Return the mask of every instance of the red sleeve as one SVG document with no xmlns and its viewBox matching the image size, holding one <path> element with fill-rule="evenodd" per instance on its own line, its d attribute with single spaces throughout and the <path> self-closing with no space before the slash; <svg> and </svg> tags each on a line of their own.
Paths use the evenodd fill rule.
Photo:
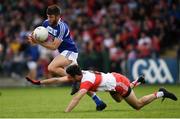
<svg viewBox="0 0 180 119">
<path fill-rule="evenodd" d="M 89 81 L 85 81 L 86 82 L 82 82 L 80 85 L 80 89 L 85 89 L 89 91 L 90 89 L 90 87 L 91 89 L 93 85 L 94 84 Z"/>
</svg>

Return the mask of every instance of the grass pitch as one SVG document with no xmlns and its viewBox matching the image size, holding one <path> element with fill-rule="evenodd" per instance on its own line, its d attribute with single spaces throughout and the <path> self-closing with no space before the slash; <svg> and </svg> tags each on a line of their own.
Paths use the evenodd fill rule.
<svg viewBox="0 0 180 119">
<path fill-rule="evenodd" d="M 100 112 L 96 112 L 94 102 L 87 95 L 82 99 L 77 107 L 70 113 L 63 113 L 66 107 L 70 101 L 72 97 L 70 94 L 70 87 L 63 87 L 51 88 L 43 87 L 41 88 L 33 87 L 31 88 L 4 88 L 0 89 L 1 94 L 0 99 L 0 118 L 57 118 L 94 118 L 92 117 L 99 118 L 130 118 L 128 117 L 135 118 L 165 118 L 163 117 L 170 118 L 176 118 L 180 117 L 180 101 L 173 101 L 166 99 L 162 104 L 160 99 L 155 101 L 149 105 L 145 106 L 145 107 L 138 111 L 133 109 L 124 101 L 117 103 L 110 97 L 109 93 L 101 92 L 97 93 L 107 105 L 107 107 L 104 111 Z M 138 97 L 151 93 L 159 89 L 160 86 L 153 85 L 149 86 L 142 86 L 138 87 L 134 90 Z M 164 87 L 173 92 L 180 98 L 180 85 L 166 85 L 162 87 Z"/>
</svg>

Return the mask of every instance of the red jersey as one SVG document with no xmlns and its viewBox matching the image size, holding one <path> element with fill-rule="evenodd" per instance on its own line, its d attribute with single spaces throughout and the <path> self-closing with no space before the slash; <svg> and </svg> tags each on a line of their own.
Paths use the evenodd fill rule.
<svg viewBox="0 0 180 119">
<path fill-rule="evenodd" d="M 122 96 L 126 94 L 130 85 L 129 79 L 124 76 L 118 73 L 96 73 L 89 71 L 83 71 L 83 76 L 81 82 L 80 89 L 85 89 L 89 91 L 115 91 L 119 92 Z"/>
</svg>

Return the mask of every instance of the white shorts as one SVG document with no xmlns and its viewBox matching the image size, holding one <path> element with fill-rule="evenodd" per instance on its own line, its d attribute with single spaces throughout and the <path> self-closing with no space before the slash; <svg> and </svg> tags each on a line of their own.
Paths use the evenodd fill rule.
<svg viewBox="0 0 180 119">
<path fill-rule="evenodd" d="M 31 61 L 27 62 L 27 65 L 29 70 L 33 70 L 37 68 L 37 63 L 34 61 Z"/>
<path fill-rule="evenodd" d="M 61 52 L 60 55 L 61 55 L 67 58 L 67 59 L 72 61 L 73 62 L 69 65 L 77 64 L 78 53 L 76 53 L 72 51 L 64 50 L 66 51 Z"/>
</svg>

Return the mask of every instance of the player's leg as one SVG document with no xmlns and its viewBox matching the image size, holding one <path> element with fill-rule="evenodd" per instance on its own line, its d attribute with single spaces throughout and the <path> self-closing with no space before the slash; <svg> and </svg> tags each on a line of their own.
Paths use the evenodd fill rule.
<svg viewBox="0 0 180 119">
<path fill-rule="evenodd" d="M 128 93 L 129 89 L 128 91 L 128 87 L 130 87 L 130 82 L 128 78 L 121 74 L 117 73 L 114 73 L 113 71 L 112 75 L 116 78 L 116 84 L 115 91 L 110 91 L 109 93 L 114 100 L 119 103 L 123 100 L 123 99 L 122 95 Z"/>
<path fill-rule="evenodd" d="M 111 91 L 109 92 L 111 96 L 116 102 L 120 103 L 123 99 L 124 98 L 120 95 L 121 94 L 115 91 Z"/>
<path fill-rule="evenodd" d="M 133 90 L 132 90 L 129 96 L 126 97 L 125 100 L 127 103 L 135 109 L 138 110 L 144 106 L 148 104 L 154 100 L 157 99 L 155 95 L 153 94 L 147 95 L 139 99 L 137 99 L 137 98 Z"/>
<path fill-rule="evenodd" d="M 29 72 L 28 70 L 28 77 L 35 79 L 37 75 L 37 62 L 33 61 L 29 61 L 27 64 Z"/>
<path fill-rule="evenodd" d="M 71 80 L 66 77 L 68 76 L 65 76 L 61 77 L 55 77 L 43 80 L 39 80 L 33 79 L 29 77 L 26 77 L 27 81 L 31 82 L 32 84 L 39 85 L 46 85 L 57 84 L 69 82 L 73 82 Z"/>
<path fill-rule="evenodd" d="M 142 76 L 138 77 L 138 79 L 134 80 L 136 81 L 131 82 L 130 87 L 133 88 L 139 86 L 141 84 L 145 84 L 145 76 L 144 75 L 140 75 Z"/>
<path fill-rule="evenodd" d="M 120 103 L 123 99 L 123 98 L 119 92 L 115 91 L 111 91 L 109 92 L 111 96 L 116 102 Z M 131 83 L 130 84 L 131 89 L 132 88 L 136 87 L 141 84 L 144 84 L 145 82 L 144 75 L 141 76 L 136 80 Z M 124 80 L 126 80 L 125 78 Z M 120 92 L 121 92 L 121 91 L 120 90 Z"/>
<path fill-rule="evenodd" d="M 50 64 L 49 63 L 48 70 L 61 76 L 65 76 L 66 74 L 65 70 L 68 66 L 73 64 L 77 64 L 78 53 L 77 53 L 70 51 L 67 50 L 63 51 L 60 55 L 56 56 Z M 75 94 L 79 89 L 79 86 L 77 82 L 73 82 L 72 85 L 71 95 Z"/>
<path fill-rule="evenodd" d="M 90 96 L 95 103 L 96 105 L 96 109 L 97 111 L 101 111 L 105 109 L 107 106 L 96 94 L 95 92 L 89 91 L 87 94 Z"/>
<path fill-rule="evenodd" d="M 61 55 L 56 56 L 51 62 L 48 66 L 48 70 L 51 72 L 56 74 L 60 76 L 65 76 L 66 74 L 65 69 L 64 71 L 64 67 L 65 67 L 71 64 L 72 62 L 72 60 L 70 60 L 64 56 L 60 54 Z"/>
<path fill-rule="evenodd" d="M 164 98 L 169 98 L 173 100 L 177 100 L 176 96 L 172 93 L 169 92 L 163 88 L 161 88 L 158 92 L 141 97 L 143 98 L 137 99 L 137 98 L 133 90 L 131 92 L 129 95 L 130 96 L 125 97 L 126 102 L 130 105 L 135 109 L 138 110 L 140 109 L 146 105 L 150 103 L 156 99 L 163 97 Z"/>
</svg>

